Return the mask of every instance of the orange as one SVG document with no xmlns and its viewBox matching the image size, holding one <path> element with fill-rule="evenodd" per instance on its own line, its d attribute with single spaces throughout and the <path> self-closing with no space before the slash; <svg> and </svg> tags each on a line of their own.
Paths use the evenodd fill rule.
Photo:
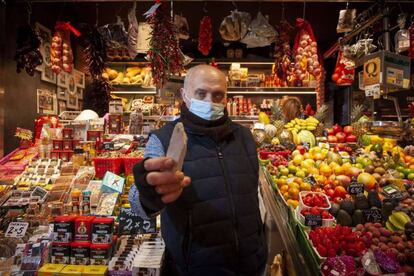
<svg viewBox="0 0 414 276">
<path fill-rule="evenodd" d="M 311 191 L 311 185 L 309 183 L 303 182 L 302 184 L 301 182 L 300 189 L 302 191 Z"/>
<path fill-rule="evenodd" d="M 290 193 L 286 192 L 282 194 L 284 195 L 283 196 L 285 200 L 289 199 L 289 194 Z"/>
<path fill-rule="evenodd" d="M 298 205 L 299 205 L 299 201 L 290 199 L 286 201 L 288 202 L 286 203 L 290 206 L 292 206 L 295 210 Z"/>
<path fill-rule="evenodd" d="M 314 157 L 314 160 L 324 160 L 324 158 L 323 154 L 319 152 L 320 153 L 315 153 L 313 157 Z"/>
<path fill-rule="evenodd" d="M 342 166 L 337 166 L 339 167 L 335 167 L 334 170 L 335 175 L 342 175 L 343 173 L 343 171 Z"/>
<path fill-rule="evenodd" d="M 414 158 L 409 155 L 408 154 L 405 158 L 405 162 L 407 163 L 411 163 L 413 159 Z"/>
<path fill-rule="evenodd" d="M 300 187 L 300 185 L 299 184 L 295 182 L 292 182 L 288 184 L 289 190 L 294 189 L 299 189 Z"/>
<path fill-rule="evenodd" d="M 309 168 L 308 171 L 309 174 L 314 175 L 318 175 L 319 174 L 319 170 L 316 168 Z"/>
<path fill-rule="evenodd" d="M 312 155 L 311 154 L 307 152 L 307 154 L 306 152 L 303 156 L 305 160 L 308 159 L 312 159 Z"/>
<path fill-rule="evenodd" d="M 291 199 L 298 200 L 299 198 L 299 194 L 300 190 L 297 188 L 290 188 L 288 194 L 289 192 L 289 196 Z"/>
<path fill-rule="evenodd" d="M 332 170 L 331 167 L 328 166 L 328 165 L 324 165 L 320 167 L 320 173 L 323 175 L 328 177 L 329 176 L 332 174 Z"/>
<path fill-rule="evenodd" d="M 288 185 L 284 185 L 280 187 L 280 192 L 283 194 L 289 190 L 289 186 Z"/>
<path fill-rule="evenodd" d="M 411 169 L 414 169 L 414 164 L 412 164 L 408 167 Z"/>
<path fill-rule="evenodd" d="M 277 182 L 278 187 L 280 188 L 285 185 L 287 184 L 286 179 L 278 179 Z"/>
</svg>

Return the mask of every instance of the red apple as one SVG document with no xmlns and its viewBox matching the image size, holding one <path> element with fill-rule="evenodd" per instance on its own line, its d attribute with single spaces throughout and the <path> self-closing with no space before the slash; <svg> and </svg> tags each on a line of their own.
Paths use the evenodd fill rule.
<svg viewBox="0 0 414 276">
<path fill-rule="evenodd" d="M 353 127 L 351 126 L 346 126 L 345 128 L 344 126 L 343 132 L 347 135 L 351 135 L 353 132 Z"/>
<path fill-rule="evenodd" d="M 326 192 L 326 193 L 329 197 L 334 198 L 335 196 L 335 190 L 333 189 L 328 189 Z"/>
<path fill-rule="evenodd" d="M 335 133 L 337 134 L 335 135 L 339 143 L 341 143 L 345 142 L 346 138 L 346 135 L 342 132 L 337 132 L 339 133 Z"/>
<path fill-rule="evenodd" d="M 326 129 L 326 130 L 329 136 L 330 135 L 334 135 L 335 134 L 333 128 L 330 128 Z"/>
<path fill-rule="evenodd" d="M 335 196 L 338 197 L 344 198 L 347 193 L 346 189 L 342 186 L 339 186 L 335 187 Z"/>
<path fill-rule="evenodd" d="M 327 141 L 330 143 L 337 143 L 338 141 L 337 137 L 332 135 L 330 135 L 327 137 Z"/>
<path fill-rule="evenodd" d="M 355 135 L 351 134 L 346 137 L 346 142 L 351 143 L 355 143 L 357 141 L 357 137 Z"/>
<path fill-rule="evenodd" d="M 302 155 L 306 153 L 306 148 L 304 146 L 300 145 L 298 145 L 296 149 L 300 152 L 301 156 Z"/>
<path fill-rule="evenodd" d="M 337 124 L 333 126 L 333 130 L 335 134 L 338 133 L 342 132 L 342 127 L 339 125 Z"/>
</svg>

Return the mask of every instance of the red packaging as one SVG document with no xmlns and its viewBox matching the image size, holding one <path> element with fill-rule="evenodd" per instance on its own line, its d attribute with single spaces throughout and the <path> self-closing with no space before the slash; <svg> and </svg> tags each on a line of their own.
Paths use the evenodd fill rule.
<svg viewBox="0 0 414 276">
<path fill-rule="evenodd" d="M 63 145 L 63 141 L 61 140 L 53 140 L 53 150 L 62 150 Z"/>
<path fill-rule="evenodd" d="M 87 141 L 96 141 L 94 142 L 102 140 L 102 131 L 87 131 Z"/>
<path fill-rule="evenodd" d="M 72 242 L 73 236 L 73 229 L 75 217 L 73 216 L 59 216 L 54 218 L 54 223 L 53 236 L 52 240 L 55 242 L 64 243 Z"/>
<path fill-rule="evenodd" d="M 69 264 L 70 262 L 71 252 L 71 248 L 70 243 L 61 243 L 53 242 L 51 248 L 51 263 L 58 264 Z"/>
<path fill-rule="evenodd" d="M 51 151 L 51 159 L 59 159 L 60 157 L 60 151 Z"/>
<path fill-rule="evenodd" d="M 74 265 L 88 265 L 90 260 L 90 249 L 91 243 L 89 242 L 72 242 L 71 245 L 71 252 L 70 263 Z"/>
<path fill-rule="evenodd" d="M 72 140 L 63 140 L 63 150 L 72 150 Z"/>
<path fill-rule="evenodd" d="M 64 128 L 62 131 L 63 138 L 66 139 L 72 139 L 73 137 L 72 138 L 73 133 L 73 129 L 69 128 Z"/>
<path fill-rule="evenodd" d="M 75 149 L 78 145 L 80 142 L 80 140 L 72 140 L 72 149 Z"/>
<path fill-rule="evenodd" d="M 74 241 L 90 241 L 91 237 L 92 225 L 92 221 L 96 218 L 93 216 L 80 216 L 75 219 L 74 224 Z"/>
<path fill-rule="evenodd" d="M 91 244 L 90 249 L 90 264 L 93 265 L 107 265 L 111 256 L 111 244 Z"/>
<path fill-rule="evenodd" d="M 63 160 L 61 161 L 68 162 L 69 162 L 70 158 L 69 156 L 69 152 L 65 151 L 61 151 L 59 154 L 59 158 Z"/>
<path fill-rule="evenodd" d="M 98 217 L 93 220 L 92 225 L 92 243 L 97 244 L 103 244 L 110 243 L 112 242 L 114 227 L 114 219 L 112 218 L 108 218 Z"/>
</svg>

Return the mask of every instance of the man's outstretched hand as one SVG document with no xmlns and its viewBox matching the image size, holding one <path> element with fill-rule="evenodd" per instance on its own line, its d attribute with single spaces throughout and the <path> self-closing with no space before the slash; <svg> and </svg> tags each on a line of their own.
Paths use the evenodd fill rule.
<svg viewBox="0 0 414 276">
<path fill-rule="evenodd" d="M 178 199 L 182 192 L 184 187 L 190 186 L 191 179 L 182 172 L 173 172 L 172 169 L 175 165 L 175 161 L 168 157 L 159 157 L 157 158 L 151 158 L 146 160 L 144 164 L 145 169 L 148 173 L 146 179 L 147 183 L 155 188 L 155 190 L 161 197 L 162 202 L 165 204 L 171 203 Z"/>
</svg>

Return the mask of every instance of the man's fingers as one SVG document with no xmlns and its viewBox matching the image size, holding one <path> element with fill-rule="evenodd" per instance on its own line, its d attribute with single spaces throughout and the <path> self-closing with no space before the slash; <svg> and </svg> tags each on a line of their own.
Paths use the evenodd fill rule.
<svg viewBox="0 0 414 276">
<path fill-rule="evenodd" d="M 181 182 L 181 185 L 183 188 L 189 186 L 191 183 L 191 178 L 187 176 L 185 176 Z"/>
<path fill-rule="evenodd" d="M 157 193 L 162 195 L 171 193 L 176 192 L 182 189 L 181 185 L 179 184 L 173 184 L 171 185 L 160 185 L 155 187 L 155 189 Z"/>
<path fill-rule="evenodd" d="M 173 159 L 169 157 L 159 157 L 157 158 L 151 158 L 146 160 L 144 164 L 145 169 L 148 171 L 162 171 L 172 169 L 175 163 Z"/>
<path fill-rule="evenodd" d="M 181 172 L 164 171 L 162 172 L 152 172 L 148 173 L 146 180 L 147 180 L 148 184 L 155 186 L 162 185 L 177 184 L 181 183 L 184 179 L 184 174 Z"/>
<path fill-rule="evenodd" d="M 173 202 L 176 201 L 181 194 L 182 190 L 179 191 L 167 194 L 162 196 L 161 199 L 164 204 L 168 204 Z"/>
</svg>

